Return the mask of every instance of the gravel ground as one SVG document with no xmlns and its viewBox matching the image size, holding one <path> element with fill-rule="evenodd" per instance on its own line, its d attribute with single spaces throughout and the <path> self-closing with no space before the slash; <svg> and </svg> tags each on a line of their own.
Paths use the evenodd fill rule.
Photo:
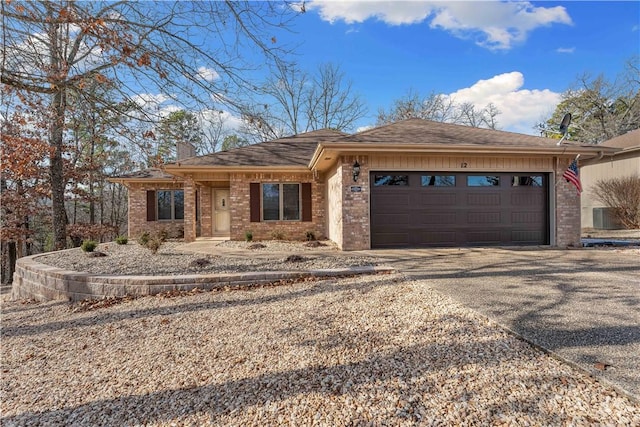
<svg viewBox="0 0 640 427">
<path fill-rule="evenodd" d="M 640 406 L 593 379 L 522 342 L 487 320 L 428 287 L 428 281 L 410 280 L 399 274 L 305 281 L 283 286 L 239 291 L 209 292 L 170 298 L 159 296 L 140 298 L 89 311 L 61 302 L 40 303 L 2 302 L 1 412 L 2 426 L 25 425 L 332 425 L 640 425 Z"/>
<path fill-rule="evenodd" d="M 362 256 L 351 256 L 340 254 L 332 243 L 320 243 L 327 245 L 314 248 L 308 247 L 302 242 L 267 241 L 254 243 L 226 241 L 220 242 L 207 242 L 212 246 L 219 246 L 222 252 L 237 249 L 246 249 L 252 245 L 261 245 L 266 247 L 252 250 L 249 257 L 245 254 L 220 256 L 185 252 L 179 248 L 185 244 L 181 241 L 167 241 L 155 255 L 135 242 L 130 242 L 126 245 L 119 245 L 114 243 L 100 244 L 96 251 L 104 253 L 106 257 L 92 257 L 78 248 L 66 251 L 53 252 L 36 258 L 37 261 L 69 270 L 87 272 L 95 274 L 138 275 L 176 275 L 204 273 L 227 273 L 261 271 L 288 271 L 371 265 L 376 265 L 376 258 Z M 296 254 L 303 259 L 289 263 L 285 259 L 292 254 Z M 198 260 L 207 260 L 206 265 L 193 263 Z"/>
</svg>

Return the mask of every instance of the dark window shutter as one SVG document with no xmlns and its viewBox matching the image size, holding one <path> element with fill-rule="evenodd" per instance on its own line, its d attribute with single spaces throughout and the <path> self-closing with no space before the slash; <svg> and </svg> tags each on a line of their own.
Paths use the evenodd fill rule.
<svg viewBox="0 0 640 427">
<path fill-rule="evenodd" d="M 311 187 L 311 183 L 302 183 L 301 186 L 302 208 L 302 221 L 308 222 L 312 221 L 312 200 Z"/>
<path fill-rule="evenodd" d="M 260 222 L 261 215 L 260 214 L 260 183 L 250 183 L 250 222 Z"/>
<path fill-rule="evenodd" d="M 156 193 L 154 190 L 151 190 L 147 191 L 147 221 L 156 221 Z"/>
</svg>

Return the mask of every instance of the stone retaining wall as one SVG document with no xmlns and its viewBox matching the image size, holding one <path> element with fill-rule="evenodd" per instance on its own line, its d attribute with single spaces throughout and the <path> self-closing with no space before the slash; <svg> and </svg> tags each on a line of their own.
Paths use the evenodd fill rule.
<svg viewBox="0 0 640 427">
<path fill-rule="evenodd" d="M 197 274 L 178 276 L 133 276 L 101 275 L 65 270 L 40 263 L 36 259 L 38 255 L 17 259 L 11 295 L 13 299 L 34 299 L 39 301 L 58 300 L 74 301 L 126 295 L 145 296 L 173 290 L 191 290 L 195 288 L 209 290 L 228 286 L 262 284 L 305 277 L 334 277 L 395 271 L 390 267 L 377 267 L 371 266 L 301 271 L 271 271 L 244 273 Z"/>
</svg>

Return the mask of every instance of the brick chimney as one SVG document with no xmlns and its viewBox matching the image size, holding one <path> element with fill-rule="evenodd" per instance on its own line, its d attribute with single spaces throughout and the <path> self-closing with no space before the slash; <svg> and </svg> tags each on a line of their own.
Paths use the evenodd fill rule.
<svg viewBox="0 0 640 427">
<path fill-rule="evenodd" d="M 195 147 L 191 143 L 187 142 L 176 142 L 177 161 L 192 157 L 196 155 Z"/>
</svg>

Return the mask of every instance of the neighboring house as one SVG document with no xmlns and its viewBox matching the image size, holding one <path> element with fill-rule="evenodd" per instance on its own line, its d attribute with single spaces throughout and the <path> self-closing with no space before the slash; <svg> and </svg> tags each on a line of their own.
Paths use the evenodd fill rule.
<svg viewBox="0 0 640 427">
<path fill-rule="evenodd" d="M 182 228 L 187 242 L 202 237 L 222 236 L 241 241 L 249 230 L 255 239 L 269 239 L 277 235 L 301 241 L 309 231 L 319 238 L 328 237 L 344 250 L 392 247 L 436 246 L 537 245 L 563 246 L 580 244 L 580 197 L 574 187 L 562 178 L 563 173 L 578 153 L 581 161 L 613 154 L 617 149 L 570 142 L 557 146 L 557 140 L 506 132 L 414 119 L 410 119 L 351 135 L 331 130 L 321 130 L 213 154 L 182 159 L 159 170 L 145 171 L 111 179 L 129 188 L 129 236 L 136 236 L 146 230 L 161 228 Z"/>
<path fill-rule="evenodd" d="M 622 228 L 614 219 L 610 208 L 606 207 L 601 201 L 594 197 L 592 191 L 597 182 L 601 180 L 626 177 L 640 174 L 640 128 L 604 142 L 598 146 L 622 149 L 612 155 L 594 159 L 581 168 L 581 179 L 583 187 L 583 192 L 581 204 L 582 214 L 582 228 L 594 228 L 601 229 Z"/>
</svg>

